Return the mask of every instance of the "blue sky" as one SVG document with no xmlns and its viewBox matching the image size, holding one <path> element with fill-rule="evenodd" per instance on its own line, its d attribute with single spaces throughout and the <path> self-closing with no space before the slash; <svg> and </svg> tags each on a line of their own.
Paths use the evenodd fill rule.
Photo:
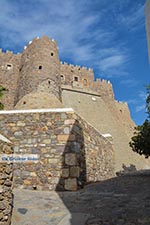
<svg viewBox="0 0 150 225">
<path fill-rule="evenodd" d="M 86 66 L 93 69 L 95 74 L 95 78 L 100 78 L 110 80 L 113 85 L 115 95 L 115 99 L 122 101 L 128 102 L 132 117 L 136 124 L 142 124 L 146 118 L 145 109 L 145 100 L 146 94 L 144 85 L 150 82 L 149 76 L 150 70 L 148 62 L 147 43 L 146 38 L 144 8 L 145 0 L 0 0 L 0 6 L 1 10 L 0 17 L 0 46 L 4 51 L 8 49 L 15 53 L 23 51 L 23 47 L 31 40 L 35 37 L 40 36 L 47 35 L 57 41 L 59 48 L 59 53 L 61 61 L 66 61 L 75 65 Z"/>
</svg>

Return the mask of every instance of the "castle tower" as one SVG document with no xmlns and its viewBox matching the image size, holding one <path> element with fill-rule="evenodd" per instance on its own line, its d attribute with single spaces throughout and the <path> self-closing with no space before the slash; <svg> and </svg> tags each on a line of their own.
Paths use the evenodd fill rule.
<svg viewBox="0 0 150 225">
<path fill-rule="evenodd" d="M 61 85 L 60 76 L 60 63 L 58 55 L 58 51 L 57 46 L 55 41 L 49 39 L 49 38 L 45 36 L 41 38 L 36 38 L 26 46 L 24 47 L 24 51 L 22 55 L 20 69 L 20 77 L 18 87 L 18 93 L 16 101 L 16 103 L 25 96 L 29 95 L 31 93 L 46 93 L 52 96 L 59 101 L 61 101 L 61 90 L 60 83 Z"/>
</svg>

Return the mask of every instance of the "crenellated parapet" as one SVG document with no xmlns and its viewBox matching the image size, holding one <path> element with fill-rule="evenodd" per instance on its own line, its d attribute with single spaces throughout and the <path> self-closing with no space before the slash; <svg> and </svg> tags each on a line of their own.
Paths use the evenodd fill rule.
<svg viewBox="0 0 150 225">
<path fill-rule="evenodd" d="M 59 59 L 57 46 L 56 42 L 49 39 L 49 38 L 45 36 L 41 38 L 35 38 L 31 41 L 30 41 L 28 45 L 24 47 L 24 51 L 21 57 L 20 70 L 20 75 L 18 87 L 18 98 L 16 102 L 26 95 L 32 92 L 35 92 L 40 89 L 42 91 L 54 94 L 58 99 L 61 99 L 60 82 L 60 63 Z"/>
<path fill-rule="evenodd" d="M 68 85 L 73 87 L 74 88 L 85 89 L 83 90 L 93 91 L 97 92 L 99 95 L 114 98 L 113 89 L 112 90 L 112 85 L 110 82 L 110 81 L 98 79 L 97 78 L 95 82 L 94 79 L 94 74 L 92 69 L 89 69 L 85 67 L 76 66 L 69 64 L 65 63 L 61 63 L 61 81 L 63 85 Z"/>
<path fill-rule="evenodd" d="M 94 74 L 92 69 L 82 66 L 69 64 L 65 62 L 64 63 L 60 62 L 57 44 L 54 39 L 49 39 L 46 35 L 41 38 L 37 37 L 27 43 L 22 53 L 15 54 L 10 51 L 2 52 L 2 49 L 0 49 L 0 84 L 7 88 L 9 91 L 2 100 L 4 104 L 6 109 L 13 109 L 16 104 L 25 96 L 33 92 L 42 92 L 54 95 L 57 99 L 61 101 L 61 85 L 69 86 L 74 89 L 79 89 L 83 92 L 88 92 L 92 91 L 98 93 L 100 96 L 114 98 L 112 86 L 109 81 L 97 79 L 98 80 L 94 81 Z"/>
<path fill-rule="evenodd" d="M 75 66 L 71 64 L 67 64 L 66 62 L 62 63 L 61 64 L 61 80 L 62 84 L 64 84 L 82 88 L 83 87 L 87 86 L 88 87 L 90 86 L 94 79 L 94 74 L 92 69 L 88 69 L 85 67 L 81 67 L 77 65 Z"/>
<path fill-rule="evenodd" d="M 93 83 L 92 90 L 93 90 L 99 93 L 101 96 L 106 97 L 114 98 L 114 94 L 112 85 L 110 81 L 108 80 L 100 79 L 96 79 L 95 83 L 94 81 Z"/>
</svg>

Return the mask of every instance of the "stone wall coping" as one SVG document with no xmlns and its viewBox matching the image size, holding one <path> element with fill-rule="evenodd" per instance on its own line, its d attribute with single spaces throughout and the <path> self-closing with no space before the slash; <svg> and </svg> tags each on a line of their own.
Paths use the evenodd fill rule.
<svg viewBox="0 0 150 225">
<path fill-rule="evenodd" d="M 112 137 L 112 135 L 108 133 L 104 134 L 101 135 L 104 137 Z"/>
<path fill-rule="evenodd" d="M 40 113 L 44 112 L 42 113 L 49 112 L 61 112 L 59 113 L 64 112 L 73 112 L 75 111 L 71 108 L 57 108 L 53 109 L 36 109 L 22 110 L 4 110 L 0 111 L 0 114 L 11 114 L 26 113 Z"/>
<path fill-rule="evenodd" d="M 7 138 L 0 134 L 0 140 L 7 143 L 11 143 L 11 141 L 7 139 Z"/>
<path fill-rule="evenodd" d="M 75 92 L 86 94 L 93 95 L 99 97 L 100 97 L 102 96 L 98 93 L 94 91 L 88 89 L 77 87 L 73 87 L 69 85 L 61 85 L 62 90 L 66 90 L 70 91 Z"/>
</svg>

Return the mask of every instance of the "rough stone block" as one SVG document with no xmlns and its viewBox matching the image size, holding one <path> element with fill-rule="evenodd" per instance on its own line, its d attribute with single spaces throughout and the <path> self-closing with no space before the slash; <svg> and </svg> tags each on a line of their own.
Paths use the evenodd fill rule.
<svg viewBox="0 0 150 225">
<path fill-rule="evenodd" d="M 64 130 L 64 134 L 69 134 L 70 132 L 70 128 L 69 127 L 65 127 Z"/>
<path fill-rule="evenodd" d="M 50 144 L 51 143 L 51 139 L 44 139 L 43 142 L 45 144 Z"/>
<path fill-rule="evenodd" d="M 65 190 L 74 191 L 78 190 L 77 189 L 77 182 L 76 178 L 68 178 L 70 179 L 66 179 L 65 182 Z"/>
<path fill-rule="evenodd" d="M 24 184 L 27 185 L 31 185 L 31 181 L 29 180 L 24 180 Z"/>
<path fill-rule="evenodd" d="M 69 135 L 65 134 L 63 135 L 58 135 L 57 137 L 58 141 L 62 142 L 63 140 L 63 142 L 66 141 L 75 141 L 75 135 Z"/>
<path fill-rule="evenodd" d="M 25 122 L 19 121 L 17 122 L 17 126 L 25 126 L 27 124 L 23 123 Z"/>
<path fill-rule="evenodd" d="M 65 163 L 68 165 L 73 166 L 77 164 L 77 159 L 76 154 L 72 153 L 66 153 L 65 156 Z"/>
<path fill-rule="evenodd" d="M 49 157 L 48 161 L 51 165 L 51 162 L 53 164 L 57 164 L 58 163 L 58 159 L 50 158 Z"/>
<path fill-rule="evenodd" d="M 68 178 L 69 176 L 69 168 L 65 168 L 63 169 L 62 170 L 62 177 L 64 178 Z"/>
<path fill-rule="evenodd" d="M 23 135 L 23 132 L 21 131 L 16 131 L 14 134 L 15 137 L 18 137 Z"/>
<path fill-rule="evenodd" d="M 70 168 L 70 177 L 79 177 L 80 175 L 80 169 L 81 168 L 77 167 L 74 166 Z"/>
<path fill-rule="evenodd" d="M 71 125 L 75 123 L 75 120 L 73 119 L 66 119 L 64 123 L 66 125 Z"/>
</svg>

